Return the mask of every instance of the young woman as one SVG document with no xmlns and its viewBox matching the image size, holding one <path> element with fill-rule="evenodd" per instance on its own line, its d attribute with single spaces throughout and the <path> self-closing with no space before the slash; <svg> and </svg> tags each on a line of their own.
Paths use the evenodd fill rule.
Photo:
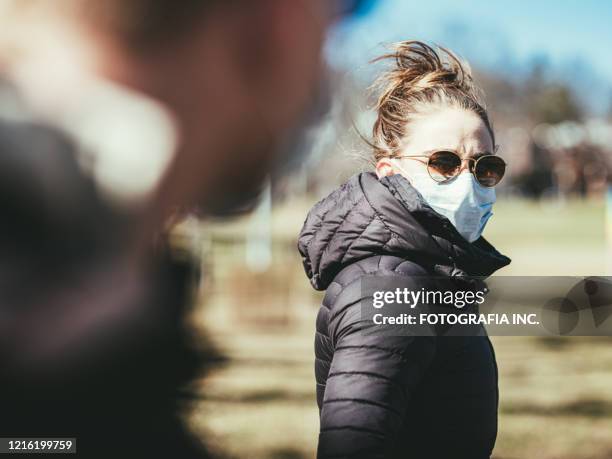
<svg viewBox="0 0 612 459">
<path fill-rule="evenodd" d="M 444 276 L 450 280 L 488 275 L 511 262 L 481 237 L 495 201 L 495 188 L 505 173 L 505 163 L 496 154 L 495 136 L 483 102 L 468 67 L 447 50 L 433 48 L 421 42 L 409 41 L 396 44 L 394 52 L 380 59 L 393 59 L 393 67 L 380 77 L 381 88 L 373 134 L 375 171 L 356 175 L 310 210 L 298 242 L 306 272 L 315 289 L 327 291 L 317 318 L 315 343 L 317 395 L 320 414 L 318 457 L 409 458 L 489 458 L 496 440 L 498 395 L 496 361 L 488 336 L 440 337 L 385 336 L 363 333 L 365 325 L 360 319 L 361 277 L 369 274 L 407 277 L 415 289 L 425 285 L 426 276 Z"/>
</svg>

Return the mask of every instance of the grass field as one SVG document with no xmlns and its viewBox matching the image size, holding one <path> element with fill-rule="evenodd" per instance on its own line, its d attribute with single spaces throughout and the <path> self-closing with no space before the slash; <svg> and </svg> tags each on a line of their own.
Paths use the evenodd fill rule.
<svg viewBox="0 0 612 459">
<path fill-rule="evenodd" d="M 288 249 L 275 249 L 275 262 L 268 272 L 259 274 L 244 271 L 241 251 L 216 243 L 213 235 L 210 253 L 214 261 L 214 271 L 206 291 L 207 300 L 194 316 L 195 322 L 211 332 L 215 341 L 228 357 L 228 363 L 197 385 L 202 398 L 191 409 L 188 418 L 194 431 L 207 437 L 217 449 L 231 457 L 248 458 L 306 458 L 314 456 L 318 427 L 317 410 L 314 397 L 313 342 L 314 318 L 320 297 L 309 288 L 295 253 Z M 500 373 L 500 424 L 495 458 L 581 459 L 612 458 L 612 338 L 570 338 L 494 337 Z M 487 232 L 488 239 L 513 259 L 513 264 L 502 272 L 509 275 L 600 275 L 606 272 L 603 203 L 572 201 L 563 206 L 517 201 L 499 203 Z M 273 226 L 276 239 L 289 238 L 297 233 L 304 215 L 304 207 L 293 206 L 275 211 Z M 240 236 L 245 222 L 237 222 L 232 225 L 209 227 L 211 234 Z"/>
</svg>

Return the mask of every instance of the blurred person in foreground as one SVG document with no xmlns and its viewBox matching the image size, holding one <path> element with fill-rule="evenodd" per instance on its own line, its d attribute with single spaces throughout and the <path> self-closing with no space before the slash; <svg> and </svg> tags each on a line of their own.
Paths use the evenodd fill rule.
<svg viewBox="0 0 612 459">
<path fill-rule="evenodd" d="M 378 116 L 372 133 L 375 171 L 358 174 L 312 208 L 298 240 L 306 272 L 315 290 L 327 290 L 316 323 L 316 364 L 317 400 L 320 411 L 318 457 L 371 458 L 409 457 L 435 459 L 456 458 L 489 459 L 496 439 L 498 395 L 496 362 L 492 345 L 483 327 L 477 327 L 473 336 L 399 336 L 375 331 L 376 324 L 361 319 L 362 276 L 400 276 L 411 291 L 471 289 L 470 276 L 488 276 L 511 262 L 481 237 L 495 201 L 495 185 L 503 178 L 506 164 L 496 155 L 495 136 L 484 105 L 467 66 L 448 51 L 414 41 L 397 43 L 394 52 L 381 58 L 393 61 L 393 66 L 379 80 L 382 89 L 377 105 Z"/>
<path fill-rule="evenodd" d="M 169 251 L 164 235 L 169 218 L 194 210 L 202 215 L 225 214 L 249 208 L 274 166 L 287 162 L 282 154 L 295 149 L 300 130 L 317 112 L 322 78 L 320 52 L 326 27 L 352 2 L 321 0 L 183 0 L 76 0 L 60 1 L 3 2 L 3 26 L 0 35 L 0 184 L 2 209 L 0 283 L 0 437 L 77 437 L 77 453 L 83 457 L 208 457 L 207 447 L 192 439 L 179 420 L 179 402 L 190 380 L 217 357 L 205 341 L 196 348 L 184 323 L 189 304 L 192 269 Z"/>
</svg>

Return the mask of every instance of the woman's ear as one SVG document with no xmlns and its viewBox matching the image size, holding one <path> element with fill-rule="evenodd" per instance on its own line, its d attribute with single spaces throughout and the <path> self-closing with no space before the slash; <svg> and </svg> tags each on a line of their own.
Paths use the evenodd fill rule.
<svg viewBox="0 0 612 459">
<path fill-rule="evenodd" d="M 398 173 L 395 166 L 390 158 L 386 157 L 377 161 L 376 168 L 376 173 L 379 179 L 386 176 L 390 176 Z"/>
</svg>

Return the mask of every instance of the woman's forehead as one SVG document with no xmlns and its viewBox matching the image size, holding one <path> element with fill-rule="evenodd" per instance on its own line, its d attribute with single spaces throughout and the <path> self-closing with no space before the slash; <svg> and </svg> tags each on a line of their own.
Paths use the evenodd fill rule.
<svg viewBox="0 0 612 459">
<path fill-rule="evenodd" d="M 470 111 L 456 108 L 445 108 L 431 113 L 420 115 L 410 122 L 407 138 L 405 140 L 403 149 L 410 152 L 446 149 L 455 150 L 468 155 L 484 151 L 493 152 L 494 146 L 488 128 L 478 115 Z"/>
</svg>

